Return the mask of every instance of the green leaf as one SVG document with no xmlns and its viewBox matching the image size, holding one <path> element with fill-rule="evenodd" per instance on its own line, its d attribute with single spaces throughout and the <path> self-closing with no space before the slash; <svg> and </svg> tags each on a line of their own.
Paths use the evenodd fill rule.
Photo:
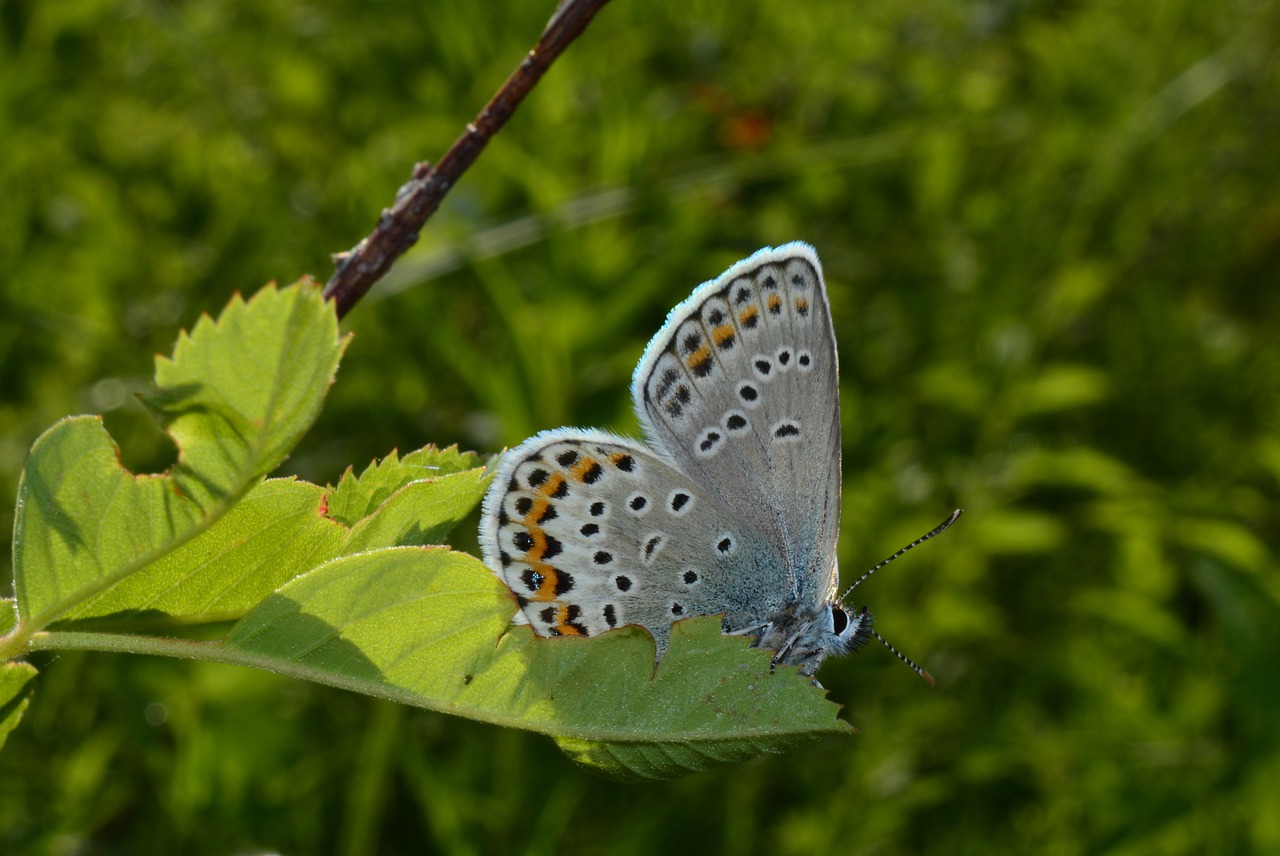
<svg viewBox="0 0 1280 856">
<path fill-rule="evenodd" d="M 394 494 L 372 514 L 353 527 L 343 552 L 354 552 L 381 547 L 438 544 L 481 500 L 492 477 L 492 472 L 481 467 L 435 479 L 412 483 Z"/>
<path fill-rule="evenodd" d="M 227 646 L 316 668 L 344 680 L 370 681 L 409 690 L 426 698 L 448 700 L 451 690 L 464 685 L 464 676 L 478 674 L 493 656 L 496 641 L 508 623 L 515 607 L 507 588 L 473 557 L 441 548 L 391 548 L 339 558 L 289 582 L 240 621 L 226 638 Z"/>
<path fill-rule="evenodd" d="M 986 550 L 994 554 L 1012 555 L 1045 553 L 1059 548 L 1067 537 L 1067 530 L 1060 520 L 1052 516 L 1038 512 L 1008 508 L 990 509 L 974 523 L 975 536 Z"/>
<path fill-rule="evenodd" d="M 1020 413 L 1028 415 L 1072 410 L 1098 403 L 1109 395 L 1110 381 L 1107 372 L 1090 366 L 1078 365 L 1058 365 L 1047 367 L 1036 377 L 1020 384 L 1012 391 L 1011 397 Z"/>
<path fill-rule="evenodd" d="M 1064 448 L 1034 448 L 1010 456 L 1011 470 L 1019 487 L 1037 485 L 1077 487 L 1107 496 L 1120 496 L 1142 489 L 1142 480 L 1123 462 L 1098 450 L 1085 447 Z"/>
<path fill-rule="evenodd" d="M 770 670 L 771 652 L 749 648 L 746 639 L 723 636 L 715 616 L 676 623 L 669 650 L 655 671 L 653 638 L 641 628 L 629 627 L 591 639 L 542 639 L 525 626 L 507 629 L 515 608 L 510 592 L 474 557 L 440 548 L 391 548 L 340 558 L 288 583 L 235 626 L 224 643 L 229 650 L 250 656 L 263 667 L 452 714 L 551 734 L 575 760 L 603 774 L 625 780 L 668 778 L 768 752 L 778 752 L 829 734 L 849 733 L 851 728 L 835 716 L 839 709 L 793 667 Z"/>
<path fill-rule="evenodd" d="M 118 450 L 97 417 L 73 417 L 57 423 L 34 443 L 19 483 L 14 546 L 15 595 L 21 617 L 42 626 L 81 601 L 147 564 L 182 533 L 192 530 L 203 517 L 201 509 L 179 492 L 169 477 L 131 474 L 120 466 Z"/>
<path fill-rule="evenodd" d="M 1249 527 L 1229 520 L 1198 518 L 1187 516 L 1180 519 L 1172 534 L 1174 540 L 1193 549 L 1202 551 L 1236 567 L 1261 573 L 1273 568 L 1269 546 Z"/>
<path fill-rule="evenodd" d="M 181 334 L 172 358 L 156 357 L 157 392 L 146 401 L 166 422 L 179 451 L 179 459 L 172 476 L 183 493 L 203 506 L 232 499 L 282 462 L 317 417 L 347 340 L 338 338 L 337 318 L 332 308 L 323 301 L 319 288 L 306 281 L 287 289 L 265 286 L 246 303 L 237 294 L 216 322 L 203 316 L 190 334 Z"/>
<path fill-rule="evenodd" d="M 441 450 L 432 445 L 406 455 L 402 460 L 394 451 L 381 461 L 372 462 L 357 478 L 349 467 L 328 499 L 328 516 L 351 527 L 371 514 L 394 493 L 404 486 L 420 480 L 437 478 L 477 468 L 479 456 L 470 452 L 459 452 L 456 446 Z"/>
<path fill-rule="evenodd" d="M 782 752 L 831 734 L 849 734 L 855 730 L 837 717 L 839 706 L 825 699 L 825 692 L 790 667 L 770 674 L 772 651 L 750 648 L 746 639 L 723 636 L 718 615 L 681 620 L 672 626 L 670 646 L 651 679 L 640 656 L 654 654 L 652 638 L 640 628 L 626 629 L 634 645 L 633 667 L 622 673 L 620 652 L 603 645 L 588 647 L 597 640 L 571 640 L 584 650 L 571 669 L 556 663 L 556 680 L 548 690 L 560 699 L 557 744 L 576 761 L 605 776 L 624 781 L 667 779 L 764 754 Z M 532 644 L 549 649 L 546 640 L 532 640 Z"/>
<path fill-rule="evenodd" d="M 132 612 L 152 612 L 192 622 L 238 619 L 287 581 L 338 556 L 379 547 L 426 544 L 440 539 L 479 503 L 491 475 L 482 467 L 409 483 L 392 493 L 370 491 L 368 496 L 386 497 L 377 507 L 368 502 L 347 502 L 347 513 L 368 514 L 349 529 L 324 514 L 327 502 L 331 509 L 333 493 L 311 484 L 290 479 L 273 479 L 260 484 L 207 530 L 130 575 L 112 588 L 65 612 L 63 619 L 86 619 Z M 448 450 L 443 470 L 471 464 L 476 456 Z M 405 472 L 421 475 L 423 468 L 408 462 L 424 459 L 415 451 L 399 463 L 411 466 Z M 427 460 L 440 453 L 432 448 L 424 450 Z"/>
<path fill-rule="evenodd" d="M 18 619 L 15 600 L 11 598 L 0 598 L 0 637 L 9 633 L 17 624 Z"/>
<path fill-rule="evenodd" d="M 143 567 L 101 595 L 89 599 L 65 613 L 65 618 L 80 619 L 132 612 L 155 612 L 189 622 L 237 619 L 286 581 L 340 554 L 345 535 L 344 528 L 323 516 L 324 488 L 291 479 L 273 479 L 260 484 L 204 532 Z"/>
<path fill-rule="evenodd" d="M 0 663 L 0 748 L 4 745 L 8 735 L 18 724 L 29 702 L 29 693 L 26 689 L 28 684 L 37 673 L 36 669 L 27 663 L 17 662 Z"/>
<path fill-rule="evenodd" d="M 267 287 L 247 303 L 236 297 L 217 322 L 203 317 L 191 335 L 181 337 L 172 359 L 157 358 L 157 392 L 151 403 L 167 422 L 179 450 L 179 462 L 169 475 L 135 475 L 122 468 L 117 448 L 96 417 L 77 417 L 61 421 L 36 440 L 19 483 L 14 545 L 14 586 L 19 613 L 28 635 L 67 615 L 89 616 L 130 609 L 246 608 L 247 597 L 228 597 L 228 578 L 196 580 L 169 555 L 210 527 L 269 470 L 275 467 L 315 418 L 345 344 L 337 335 L 336 316 L 314 287 L 301 284 L 284 290 Z M 207 539 L 179 559 L 195 563 L 226 548 L 217 538 Z M 243 589 L 254 598 L 287 578 L 277 575 Z M 126 592 L 108 596 L 107 590 L 146 568 L 148 572 Z"/>
<path fill-rule="evenodd" d="M 357 479 L 349 469 L 329 498 L 329 516 L 352 527 L 343 552 L 348 553 L 388 546 L 403 546 L 439 543 L 481 500 L 491 478 L 491 470 L 476 466 L 479 457 L 472 453 L 459 453 L 455 446 L 444 450 L 428 447 L 398 459 L 395 453 L 371 465 Z"/>
</svg>

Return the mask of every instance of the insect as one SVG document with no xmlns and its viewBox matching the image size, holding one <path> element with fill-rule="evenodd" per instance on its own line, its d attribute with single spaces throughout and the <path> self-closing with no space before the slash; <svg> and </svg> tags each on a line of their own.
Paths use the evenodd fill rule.
<svg viewBox="0 0 1280 856">
<path fill-rule="evenodd" d="M 486 563 L 518 597 L 517 623 L 528 623 L 542 636 L 591 636 L 628 624 L 640 624 L 654 636 L 660 660 L 675 619 L 722 613 L 725 633 L 752 636 L 754 645 L 775 650 L 774 664 L 795 664 L 812 676 L 825 657 L 855 651 L 876 634 L 871 613 L 846 607 L 837 592 L 836 546 L 841 503 L 841 446 L 837 351 L 821 265 L 813 246 L 794 242 L 760 250 L 698 288 L 674 309 L 647 347 L 633 375 L 631 393 L 647 444 L 597 430 L 563 428 L 541 432 L 504 455 L 484 502 L 479 538 Z M 862 578 L 953 523 L 960 511 L 948 521 L 864 574 Z M 928 673 L 884 642 L 930 683 Z"/>
</svg>

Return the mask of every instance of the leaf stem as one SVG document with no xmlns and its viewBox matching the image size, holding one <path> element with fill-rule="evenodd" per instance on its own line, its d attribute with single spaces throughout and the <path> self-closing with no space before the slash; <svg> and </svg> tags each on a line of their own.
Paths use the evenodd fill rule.
<svg viewBox="0 0 1280 856">
<path fill-rule="evenodd" d="M 339 317 L 343 317 L 418 239 L 421 228 L 434 213 L 445 196 L 477 158 L 492 137 L 497 134 L 554 61 L 585 29 L 595 15 L 610 0 L 562 0 L 535 46 L 434 167 L 427 163 L 416 164 L 410 181 L 399 191 L 393 207 L 384 210 L 374 230 L 353 249 L 335 256 L 336 270 L 324 289 L 324 298 L 333 300 Z"/>
</svg>

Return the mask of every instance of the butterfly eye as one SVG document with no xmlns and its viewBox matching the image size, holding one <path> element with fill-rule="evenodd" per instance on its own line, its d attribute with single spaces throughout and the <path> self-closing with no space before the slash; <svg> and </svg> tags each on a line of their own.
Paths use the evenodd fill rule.
<svg viewBox="0 0 1280 856">
<path fill-rule="evenodd" d="M 832 606 L 833 631 L 837 636 L 842 634 L 847 628 L 849 624 L 849 619 L 843 608 L 836 606 Z"/>
</svg>

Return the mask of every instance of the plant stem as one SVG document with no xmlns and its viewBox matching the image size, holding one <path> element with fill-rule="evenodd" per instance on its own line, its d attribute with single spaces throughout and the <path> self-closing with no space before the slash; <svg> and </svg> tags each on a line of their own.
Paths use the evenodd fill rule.
<svg viewBox="0 0 1280 856">
<path fill-rule="evenodd" d="M 610 0 L 563 0 L 536 45 L 434 167 L 426 163 L 416 164 L 411 180 L 400 190 L 393 206 L 384 210 L 374 231 L 352 250 L 335 256 L 336 270 L 324 288 L 324 296 L 334 301 L 338 316 L 343 318 L 363 296 L 418 239 L 421 228 L 437 209 L 446 194 L 477 158 L 488 142 L 505 124 L 552 63 L 585 29 L 594 16 Z"/>
</svg>

